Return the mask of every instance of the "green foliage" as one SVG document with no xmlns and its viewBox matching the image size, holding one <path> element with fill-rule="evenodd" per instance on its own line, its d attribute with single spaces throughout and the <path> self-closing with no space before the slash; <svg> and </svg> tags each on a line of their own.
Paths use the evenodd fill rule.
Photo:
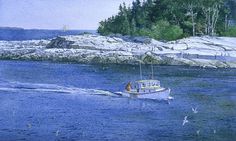
<svg viewBox="0 0 236 141">
<path fill-rule="evenodd" d="M 228 30 L 223 33 L 224 36 L 235 37 L 236 37 L 236 26 L 232 27 L 231 26 Z"/>
<path fill-rule="evenodd" d="M 227 4 L 230 0 L 175 0 L 177 1 L 169 0 L 146 0 L 142 2 L 139 0 L 134 0 L 131 7 L 126 7 L 125 3 L 120 5 L 118 14 L 100 22 L 100 27 L 99 25 L 98 31 L 101 35 L 118 34 L 126 35 L 143 36 L 148 36 L 155 39 L 164 40 L 175 40 L 184 37 L 192 35 L 209 35 L 222 34 L 230 36 L 235 35 L 231 30 L 235 30 L 235 28 L 225 31 L 229 27 L 226 27 L 226 22 L 225 17 L 230 17 L 230 13 Z"/>
<path fill-rule="evenodd" d="M 166 31 L 163 36 L 164 39 L 169 40 L 174 40 L 179 39 L 183 37 L 183 29 L 179 26 L 175 25 L 171 25 Z"/>
<path fill-rule="evenodd" d="M 160 20 L 162 21 L 158 21 L 152 28 L 152 32 L 151 37 L 158 40 L 175 40 L 181 38 L 183 35 L 183 28 L 182 30 L 179 26 L 175 25 L 171 25 L 168 21 L 166 21 Z"/>
<path fill-rule="evenodd" d="M 135 35 L 140 36 L 146 36 L 154 38 L 153 36 L 153 32 L 149 29 L 147 28 L 144 28 L 137 30 Z"/>
<path fill-rule="evenodd" d="M 166 33 L 165 33 L 168 29 L 170 26 L 169 22 L 161 20 L 162 21 L 159 21 L 152 26 L 152 30 L 153 32 L 152 37 L 156 39 L 169 40 L 165 38 L 166 34 L 165 36 Z"/>
<path fill-rule="evenodd" d="M 176 25 L 172 25 L 167 21 L 162 20 L 160 21 L 159 21 L 150 28 L 152 29 L 147 28 L 143 28 L 138 30 L 136 33 L 136 35 L 142 36 L 146 36 L 159 40 L 173 40 L 178 39 L 182 37 L 183 37 L 183 29 Z"/>
</svg>

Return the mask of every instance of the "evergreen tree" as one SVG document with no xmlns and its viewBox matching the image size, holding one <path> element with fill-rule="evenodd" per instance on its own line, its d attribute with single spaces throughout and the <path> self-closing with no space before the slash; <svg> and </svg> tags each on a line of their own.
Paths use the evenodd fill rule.
<svg viewBox="0 0 236 141">
<path fill-rule="evenodd" d="M 118 14 L 100 22 L 99 26 L 98 31 L 101 35 L 118 34 L 127 35 L 144 36 L 148 36 L 157 39 L 172 40 L 177 39 L 184 36 L 194 36 L 197 34 L 207 35 L 224 34 L 228 31 L 229 27 L 228 22 L 230 18 L 230 13 L 229 8 L 233 0 L 175 0 L 177 1 L 169 0 L 146 0 L 142 2 L 140 0 L 136 0 L 132 2 L 132 7 L 128 7 L 124 4 L 120 5 Z M 232 35 L 231 33 L 227 35 Z"/>
<path fill-rule="evenodd" d="M 135 19 L 134 21 L 134 18 L 132 18 L 130 26 L 131 34 L 131 35 L 135 35 L 137 31 Z"/>
<path fill-rule="evenodd" d="M 124 35 L 129 35 L 130 33 L 130 25 L 128 17 L 128 8 L 127 10 L 126 6 L 124 2 L 121 12 L 122 10 L 121 16 L 122 20 L 121 18 L 121 33 Z"/>
</svg>

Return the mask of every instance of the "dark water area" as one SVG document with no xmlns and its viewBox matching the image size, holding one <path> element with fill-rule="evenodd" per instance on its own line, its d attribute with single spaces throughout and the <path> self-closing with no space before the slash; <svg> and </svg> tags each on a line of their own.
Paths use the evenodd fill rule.
<svg viewBox="0 0 236 141">
<path fill-rule="evenodd" d="M 208 69 L 184 67 L 166 66 L 154 66 L 154 74 L 155 78 L 161 81 L 162 86 L 171 88 L 174 100 L 169 102 L 164 101 L 144 100 L 99 95 L 95 95 L 95 91 L 99 90 L 105 93 L 108 92 L 122 91 L 127 82 L 139 79 L 139 66 L 115 65 L 103 66 L 75 64 L 65 64 L 42 62 L 8 61 L 0 61 L 0 141 L 24 140 L 29 141 L 62 140 L 66 141 L 69 140 L 87 140 L 146 141 L 170 141 L 195 140 L 232 141 L 236 140 L 236 69 Z M 150 66 L 143 66 L 143 78 L 149 78 L 151 70 Z M 183 118 L 188 115 L 188 122 L 183 126 Z M 191 108 L 197 108 L 198 113 L 194 113 Z"/>
<path fill-rule="evenodd" d="M 77 35 L 85 33 L 97 34 L 96 32 L 98 31 L 94 30 L 69 30 L 65 31 L 61 30 L 50 30 L 34 29 L 30 29 L 12 28 L 0 28 L 0 40 L 14 41 L 31 40 L 49 39 L 59 36 L 72 35 Z"/>
</svg>

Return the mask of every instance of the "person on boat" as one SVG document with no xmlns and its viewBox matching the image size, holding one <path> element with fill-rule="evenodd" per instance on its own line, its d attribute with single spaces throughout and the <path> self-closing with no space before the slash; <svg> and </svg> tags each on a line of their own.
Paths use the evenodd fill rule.
<svg viewBox="0 0 236 141">
<path fill-rule="evenodd" d="M 130 92 L 131 90 L 131 82 L 129 82 L 126 86 L 126 88 L 125 86 L 126 91 Z"/>
</svg>

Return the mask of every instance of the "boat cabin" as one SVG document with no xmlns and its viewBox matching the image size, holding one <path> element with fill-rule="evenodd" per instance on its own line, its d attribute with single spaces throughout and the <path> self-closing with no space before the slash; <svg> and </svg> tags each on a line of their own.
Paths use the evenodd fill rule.
<svg viewBox="0 0 236 141">
<path fill-rule="evenodd" d="M 138 93 L 147 93 L 154 92 L 158 89 L 160 88 L 160 81 L 156 80 L 139 80 L 141 81 L 136 81 L 134 85 L 134 89 L 133 87 L 134 91 L 136 91 Z"/>
</svg>

